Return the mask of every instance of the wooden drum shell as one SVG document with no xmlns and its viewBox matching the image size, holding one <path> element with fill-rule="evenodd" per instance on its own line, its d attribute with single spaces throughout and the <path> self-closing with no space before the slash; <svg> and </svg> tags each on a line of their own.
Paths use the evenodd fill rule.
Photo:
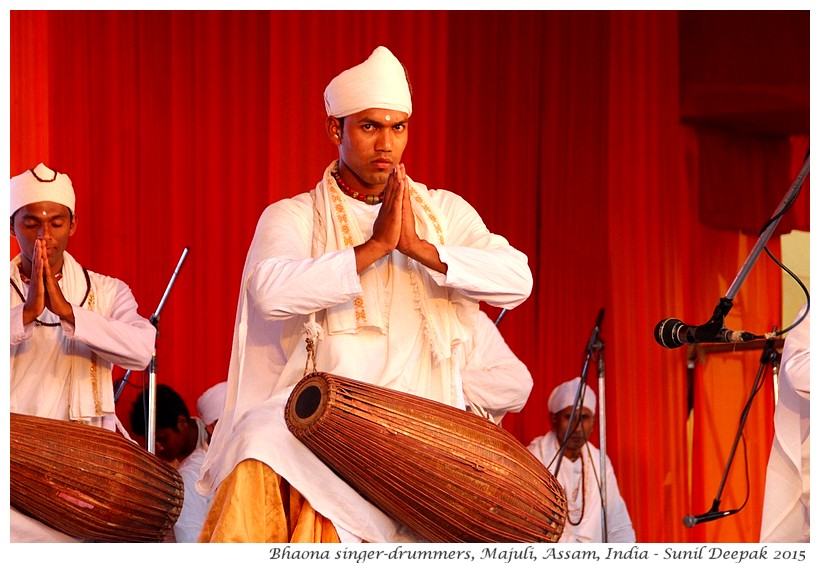
<svg viewBox="0 0 820 563">
<path fill-rule="evenodd" d="M 486 420 L 468 412 L 423 398 L 326 373 L 312 373 L 297 384 L 286 405 L 286 420 L 290 431 L 339 476 L 382 511 L 406 525 L 424 539 L 435 542 L 556 542 L 562 533 L 567 511 L 563 488 L 549 471 L 508 432 Z"/>
<path fill-rule="evenodd" d="M 114 432 L 82 424 L 12 413 L 10 423 L 10 499 L 12 507 L 68 535 L 85 540 L 112 542 L 161 542 L 172 528 L 182 509 L 184 487 L 181 476 L 172 466 Z"/>
</svg>

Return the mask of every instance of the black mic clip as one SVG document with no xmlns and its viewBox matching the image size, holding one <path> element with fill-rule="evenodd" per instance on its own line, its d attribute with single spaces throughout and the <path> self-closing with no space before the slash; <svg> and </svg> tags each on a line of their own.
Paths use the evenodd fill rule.
<svg viewBox="0 0 820 563">
<path fill-rule="evenodd" d="M 678 319 L 671 318 L 660 321 L 656 326 L 654 332 L 655 340 L 662 346 L 669 348 L 676 348 L 685 344 L 712 342 L 744 342 L 756 339 L 756 335 L 741 331 L 737 332 L 726 329 L 724 319 L 732 306 L 732 301 L 724 296 L 719 302 L 715 309 L 711 318 L 706 323 L 696 326 L 687 325 Z"/>
</svg>

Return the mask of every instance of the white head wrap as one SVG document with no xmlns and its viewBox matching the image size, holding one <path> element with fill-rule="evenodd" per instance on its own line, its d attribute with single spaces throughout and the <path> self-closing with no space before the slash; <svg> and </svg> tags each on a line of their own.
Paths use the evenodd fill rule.
<svg viewBox="0 0 820 563">
<path fill-rule="evenodd" d="M 387 109 L 405 112 L 409 117 L 412 112 L 411 94 L 405 70 L 400 61 L 385 47 L 379 45 L 366 61 L 343 72 L 334 78 L 327 86 L 324 94 L 326 110 L 329 116 L 342 117 L 371 108 Z"/>
<path fill-rule="evenodd" d="M 227 382 L 224 381 L 213 386 L 204 392 L 197 400 L 197 408 L 201 419 L 207 426 L 219 419 L 225 405 L 227 389 Z"/>
<path fill-rule="evenodd" d="M 67 175 L 50 169 L 42 163 L 33 168 L 10 179 L 10 216 L 20 209 L 28 204 L 45 201 L 58 203 L 67 206 L 73 215 L 75 208 L 75 195 L 71 181 Z"/>
<path fill-rule="evenodd" d="M 557 386 L 552 392 L 548 401 L 548 409 L 550 413 L 556 413 L 574 404 L 581 379 L 579 376 Z M 595 394 L 589 386 L 585 384 L 585 389 L 582 406 L 588 408 L 594 416 L 596 410 L 596 406 L 597 402 Z"/>
</svg>

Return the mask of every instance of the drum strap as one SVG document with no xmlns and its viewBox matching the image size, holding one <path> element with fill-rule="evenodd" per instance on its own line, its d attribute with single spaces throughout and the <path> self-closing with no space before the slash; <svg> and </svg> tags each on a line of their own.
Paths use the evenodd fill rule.
<svg viewBox="0 0 820 563">
<path fill-rule="evenodd" d="M 305 367 L 303 376 L 306 376 L 317 371 L 315 359 L 316 344 L 322 333 L 322 326 L 315 321 L 315 312 L 310 314 L 308 322 L 306 322 L 304 326 L 305 332 L 305 338 L 307 354 Z"/>
</svg>

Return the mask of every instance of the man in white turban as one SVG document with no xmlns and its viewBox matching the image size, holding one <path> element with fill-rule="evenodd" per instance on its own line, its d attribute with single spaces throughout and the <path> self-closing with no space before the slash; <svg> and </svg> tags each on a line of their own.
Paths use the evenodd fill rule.
<svg viewBox="0 0 820 563">
<path fill-rule="evenodd" d="M 306 336 L 315 343 L 315 369 L 409 393 L 465 409 L 461 370 L 465 355 L 460 349 L 474 329 L 480 299 L 496 307 L 512 308 L 523 302 L 533 288 L 526 256 L 489 231 L 473 208 L 453 192 L 429 189 L 408 176 L 401 158 L 408 141 L 411 93 L 404 67 L 388 49 L 378 46 L 367 60 L 335 77 L 325 90 L 326 134 L 339 153 L 312 191 L 271 204 L 260 218 L 243 271 L 225 407 L 212 439 L 199 484 L 201 492 L 217 491 L 200 540 L 270 542 L 311 541 L 403 542 L 419 538 L 361 497 L 287 430 L 282 412 L 293 387 L 307 370 Z"/>
<path fill-rule="evenodd" d="M 201 420 L 204 424 L 208 435 L 208 441 L 213 433 L 216 424 L 221 414 L 225 404 L 227 389 L 227 382 L 223 381 L 207 389 L 197 400 L 197 409 Z"/>
<path fill-rule="evenodd" d="M 601 469 L 600 450 L 587 441 L 593 429 L 596 406 L 596 395 L 588 385 L 584 384 L 579 397 L 580 376 L 556 386 L 547 400 L 552 430 L 545 435 L 535 438 L 527 448 L 554 474 L 559 465 L 558 456 L 562 443 L 566 441 L 557 477 L 567 496 L 568 515 L 560 542 L 600 543 L 604 542 L 619 543 L 635 542 L 636 536 L 624 501 L 620 494 L 612 464 L 608 456 L 606 460 L 606 539 L 603 535 L 600 484 Z"/>
<path fill-rule="evenodd" d="M 80 265 L 66 250 L 70 238 L 76 231 L 75 195 L 69 176 L 49 169 L 42 163 L 10 180 L 10 229 L 20 248 L 20 253 L 10 263 L 10 412 L 89 424 L 114 430 L 117 425 L 114 403 L 112 368 L 117 364 L 125 369 L 142 370 L 148 365 L 154 346 L 155 330 L 149 321 L 138 314 L 136 301 L 127 285 L 119 280 L 90 271 Z M 31 541 L 50 539 L 30 535 L 15 526 L 16 516 L 12 510 L 12 540 Z"/>
</svg>

